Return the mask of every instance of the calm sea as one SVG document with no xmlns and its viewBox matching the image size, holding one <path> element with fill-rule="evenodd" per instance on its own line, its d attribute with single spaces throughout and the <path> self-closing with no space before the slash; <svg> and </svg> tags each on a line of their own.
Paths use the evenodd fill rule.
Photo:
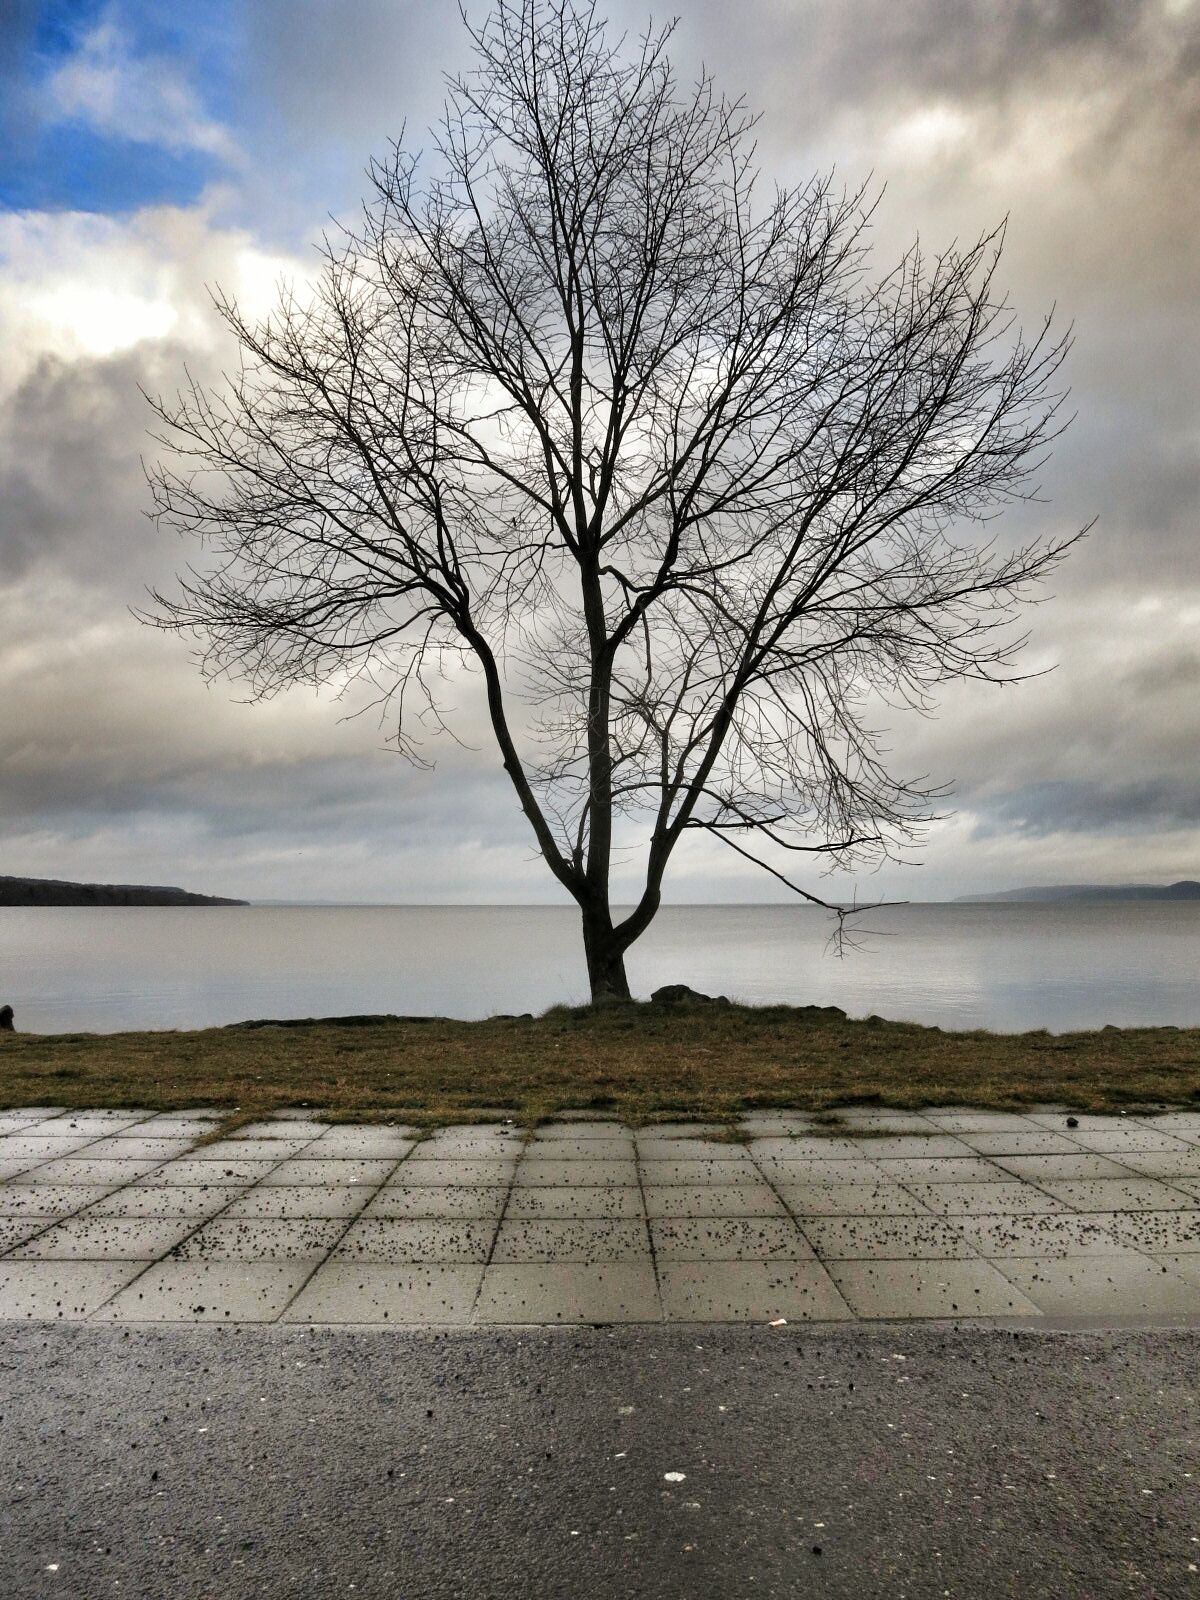
<svg viewBox="0 0 1200 1600">
<path fill-rule="evenodd" d="M 387 1012 L 477 1017 L 586 999 L 582 950 L 574 910 L 548 907 L 0 908 L 0 1002 L 14 1005 L 18 1028 L 38 1032 L 196 1027 L 252 1018 Z M 640 996 L 670 981 L 752 1002 L 839 1004 L 853 1017 L 872 1013 L 955 1028 L 980 1026 L 1005 1031 L 1150 1024 L 1200 1025 L 1200 903 L 1115 903 L 1106 904 L 919 904 L 872 912 L 864 922 L 878 933 L 840 958 L 829 949 L 829 919 L 814 909 L 788 906 L 694 906 L 665 908 L 628 958 L 631 985 Z"/>
</svg>

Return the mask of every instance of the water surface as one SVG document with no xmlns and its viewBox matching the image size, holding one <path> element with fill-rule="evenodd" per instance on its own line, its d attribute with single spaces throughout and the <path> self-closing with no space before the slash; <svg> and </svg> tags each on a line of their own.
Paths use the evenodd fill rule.
<svg viewBox="0 0 1200 1600">
<path fill-rule="evenodd" d="M 0 1002 L 14 1005 L 19 1028 L 40 1032 L 199 1027 L 251 1018 L 389 1012 L 478 1017 L 585 1000 L 586 981 L 576 912 L 558 907 L 306 907 L 225 908 L 0 908 Z M 918 904 L 872 912 L 866 923 L 879 934 L 840 959 L 829 949 L 829 918 L 813 908 L 792 905 L 665 907 L 628 959 L 631 984 L 639 995 L 673 981 L 751 1002 L 838 1004 L 853 1016 L 875 1013 L 954 1028 L 985 1027 L 1006 1031 L 1156 1024 L 1200 1025 L 1200 903 L 1129 902 L 1102 904 Z"/>
</svg>

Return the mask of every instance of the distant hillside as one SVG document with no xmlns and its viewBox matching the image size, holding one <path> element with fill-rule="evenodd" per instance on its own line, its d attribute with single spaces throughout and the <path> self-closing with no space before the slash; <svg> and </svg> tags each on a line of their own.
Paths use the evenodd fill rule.
<svg viewBox="0 0 1200 1600">
<path fill-rule="evenodd" d="M 1181 880 L 1169 885 L 1126 884 L 1122 885 L 1069 885 L 1029 887 L 987 894 L 974 894 L 957 897 L 959 902 L 1016 902 L 1150 900 L 1189 901 L 1200 900 L 1200 881 Z"/>
<path fill-rule="evenodd" d="M 191 893 L 175 887 L 128 885 L 87 884 L 0 875 L 0 906 L 240 906 L 248 902 Z"/>
</svg>

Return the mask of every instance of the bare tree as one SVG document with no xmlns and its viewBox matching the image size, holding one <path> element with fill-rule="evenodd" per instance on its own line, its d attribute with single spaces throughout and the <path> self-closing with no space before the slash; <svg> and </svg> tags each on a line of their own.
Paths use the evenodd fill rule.
<svg viewBox="0 0 1200 1600">
<path fill-rule="evenodd" d="M 416 758 L 421 728 L 443 728 L 440 680 L 468 667 L 482 674 L 492 734 L 544 860 L 580 907 L 592 998 L 628 997 L 624 954 L 655 916 L 669 859 L 687 829 L 704 829 L 743 853 L 752 837 L 838 866 L 896 855 L 927 815 L 932 789 L 888 772 L 873 726 L 880 703 L 924 706 L 947 679 L 1010 675 L 1016 604 L 1071 543 L 1041 541 L 1004 554 L 980 538 L 978 525 L 1035 490 L 1034 475 L 1060 425 L 1057 377 L 1067 342 L 1045 325 L 1025 339 L 995 285 L 1000 233 L 928 259 L 915 247 L 885 276 L 868 275 L 869 204 L 826 179 L 765 193 L 755 168 L 752 115 L 720 97 L 709 76 L 681 85 L 665 54 L 670 29 L 615 43 L 587 0 L 502 0 L 472 36 L 474 69 L 453 81 L 428 161 L 395 147 L 369 170 L 373 190 L 357 227 L 324 242 L 319 283 L 254 324 L 224 295 L 216 303 L 242 348 L 241 366 L 216 393 L 195 385 L 155 406 L 172 462 L 150 473 L 158 518 L 202 538 L 217 555 L 156 605 L 152 621 L 200 636 L 204 669 L 243 676 L 255 695 L 362 674 L 393 696 L 399 747 Z M 634 909 L 616 921 L 609 893 L 614 851 L 637 840 L 644 885 Z"/>
</svg>

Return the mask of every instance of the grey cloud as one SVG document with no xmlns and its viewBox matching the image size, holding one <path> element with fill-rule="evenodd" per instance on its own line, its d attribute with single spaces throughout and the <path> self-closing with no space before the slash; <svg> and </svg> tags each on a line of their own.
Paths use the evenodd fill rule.
<svg viewBox="0 0 1200 1600">
<path fill-rule="evenodd" d="M 1200 777 L 1182 774 L 1178 782 L 1162 776 L 1143 781 L 1038 784 L 990 798 L 975 828 L 976 836 L 1004 835 L 1035 836 L 1060 833 L 1101 834 L 1148 833 L 1200 825 Z"/>
<path fill-rule="evenodd" d="M 147 358 L 134 351 L 110 359 L 67 361 L 54 357 L 42 358 L 0 409 L 0 560 L 9 583 L 39 566 L 52 570 L 62 564 L 78 578 L 127 593 L 131 559 L 143 572 L 155 566 L 147 559 L 153 534 L 141 513 L 144 502 L 139 464 L 148 412 L 137 385 L 147 379 Z"/>
</svg>

